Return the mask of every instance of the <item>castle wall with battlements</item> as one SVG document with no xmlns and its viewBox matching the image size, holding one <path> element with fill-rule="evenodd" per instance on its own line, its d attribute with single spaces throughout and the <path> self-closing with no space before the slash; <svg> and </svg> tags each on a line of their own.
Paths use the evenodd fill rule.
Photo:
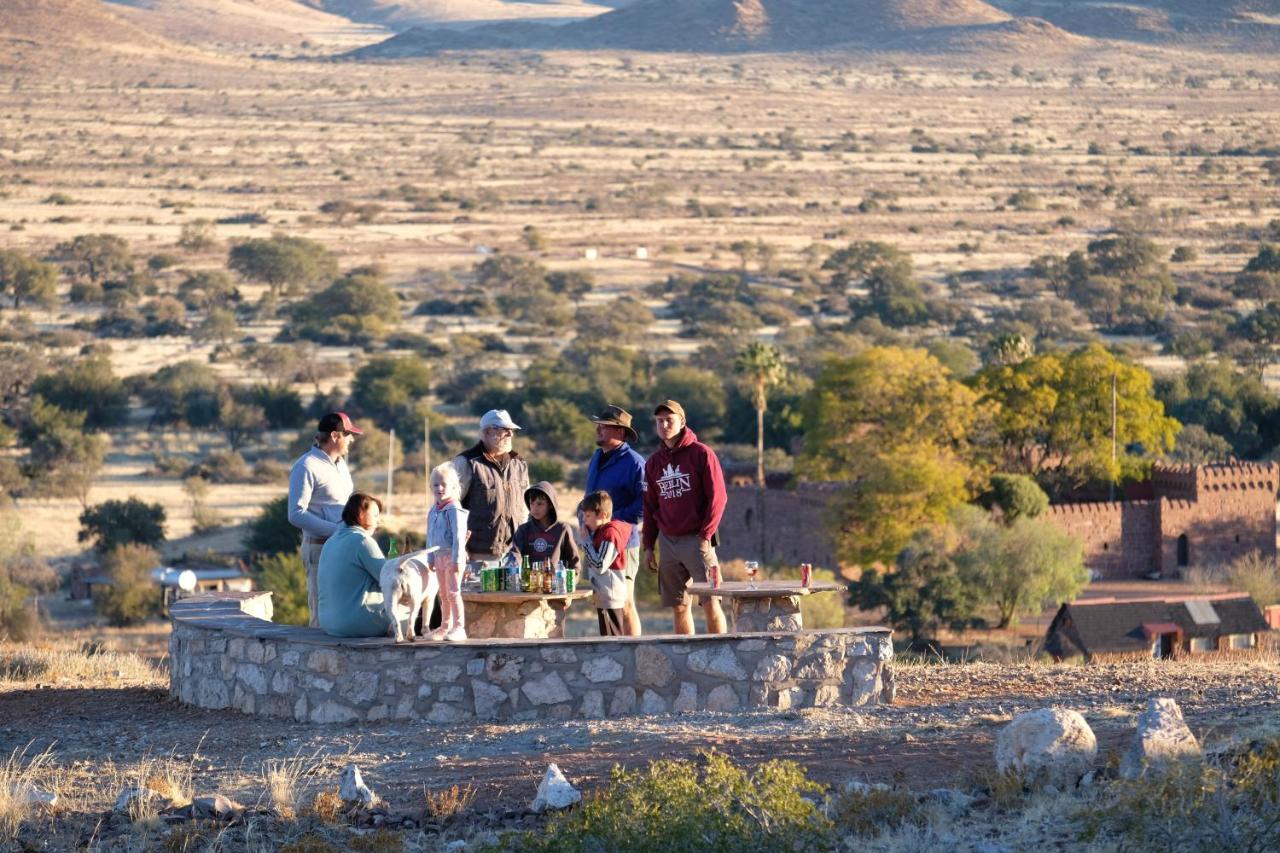
<svg viewBox="0 0 1280 853">
<path fill-rule="evenodd" d="M 1276 556 L 1276 495 L 1280 482 L 1280 463 L 1234 463 L 1198 466 L 1156 465 L 1150 479 L 1155 498 L 1150 500 L 1052 505 L 1044 518 L 1083 542 L 1086 565 L 1106 579 L 1137 578 L 1159 571 L 1167 578 L 1190 566 L 1227 562 L 1255 550 L 1269 557 Z M 764 539 L 761 545 L 761 520 L 754 486 L 730 485 L 728 505 L 722 522 L 720 555 L 724 559 L 757 559 L 767 563 L 797 564 L 808 561 L 820 567 L 836 568 L 840 563 L 826 536 L 825 512 L 840 485 L 803 483 L 793 488 L 766 488 L 763 511 Z M 1180 554 L 1179 539 L 1185 536 L 1185 545 Z"/>
</svg>

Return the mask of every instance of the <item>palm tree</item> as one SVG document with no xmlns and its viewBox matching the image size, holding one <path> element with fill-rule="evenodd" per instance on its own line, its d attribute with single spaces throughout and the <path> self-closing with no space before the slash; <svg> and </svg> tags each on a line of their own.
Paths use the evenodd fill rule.
<svg viewBox="0 0 1280 853">
<path fill-rule="evenodd" d="M 757 341 L 749 344 L 739 353 L 734 362 L 734 371 L 744 378 L 751 392 L 752 402 L 757 414 L 757 468 L 756 475 L 757 497 L 756 517 L 760 532 L 760 556 L 764 558 L 765 529 L 764 504 L 765 475 L 764 468 L 764 416 L 767 406 L 767 396 L 769 388 L 780 383 L 785 375 L 785 369 L 779 352 L 775 347 Z"/>
</svg>

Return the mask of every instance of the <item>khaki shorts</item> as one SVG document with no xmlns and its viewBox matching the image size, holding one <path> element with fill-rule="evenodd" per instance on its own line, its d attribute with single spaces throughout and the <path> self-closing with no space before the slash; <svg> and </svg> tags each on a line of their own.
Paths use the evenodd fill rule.
<svg viewBox="0 0 1280 853">
<path fill-rule="evenodd" d="M 671 537 L 659 532 L 658 542 L 659 556 L 658 579 L 659 591 L 662 605 L 669 607 L 688 605 L 690 597 L 685 590 L 691 581 L 702 583 L 707 582 L 707 566 L 720 565 L 712 544 L 695 534 Z"/>
</svg>

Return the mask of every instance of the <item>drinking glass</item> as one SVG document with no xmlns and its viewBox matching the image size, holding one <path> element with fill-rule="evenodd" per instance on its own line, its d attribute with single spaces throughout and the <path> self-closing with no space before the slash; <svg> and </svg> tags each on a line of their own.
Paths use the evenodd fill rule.
<svg viewBox="0 0 1280 853">
<path fill-rule="evenodd" d="M 745 561 L 745 570 L 749 580 L 748 589 L 756 589 L 756 577 L 759 571 L 759 563 L 756 561 Z"/>
</svg>

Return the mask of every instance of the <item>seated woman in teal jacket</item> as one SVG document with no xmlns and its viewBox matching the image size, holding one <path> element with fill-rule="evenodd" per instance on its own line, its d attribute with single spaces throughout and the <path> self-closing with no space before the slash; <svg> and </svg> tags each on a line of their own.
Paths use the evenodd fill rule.
<svg viewBox="0 0 1280 853">
<path fill-rule="evenodd" d="M 342 637 L 371 637 L 388 635 L 390 627 L 385 611 L 380 583 L 380 573 L 386 558 L 372 535 L 379 525 L 382 507 L 378 498 L 356 491 L 348 500 L 341 515 L 343 523 L 322 547 L 318 565 L 318 625 L 327 634 Z"/>
</svg>

